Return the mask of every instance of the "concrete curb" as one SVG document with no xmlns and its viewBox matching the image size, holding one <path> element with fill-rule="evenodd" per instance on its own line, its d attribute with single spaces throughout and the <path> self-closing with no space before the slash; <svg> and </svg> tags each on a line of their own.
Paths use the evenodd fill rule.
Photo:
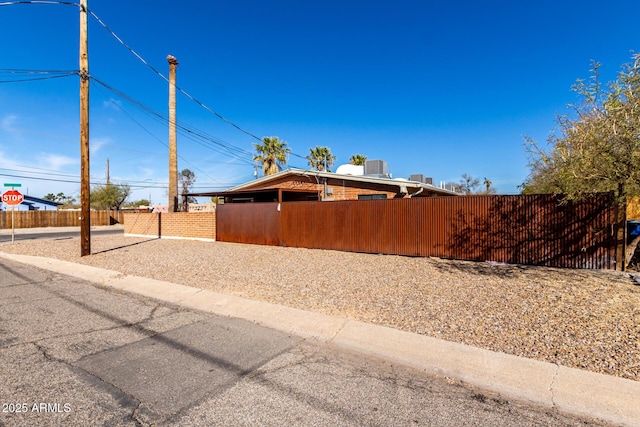
<svg viewBox="0 0 640 427">
<path fill-rule="evenodd" d="M 499 394 L 505 397 L 554 408 L 564 412 L 582 416 L 599 418 L 605 421 L 621 425 L 640 426 L 640 382 L 591 372 L 473 347 L 375 325 L 277 305 L 146 278 L 124 275 L 113 271 L 52 259 L 0 252 L 1 257 L 83 279 L 106 286 L 150 297 L 167 302 L 220 315 L 243 318 L 265 326 L 303 337 L 316 339 L 340 347 L 438 375 L 450 377 Z"/>
</svg>

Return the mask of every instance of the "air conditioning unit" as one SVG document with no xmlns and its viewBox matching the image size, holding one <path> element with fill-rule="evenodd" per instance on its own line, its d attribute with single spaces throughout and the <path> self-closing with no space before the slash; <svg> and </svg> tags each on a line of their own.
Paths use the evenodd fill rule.
<svg viewBox="0 0 640 427">
<path fill-rule="evenodd" d="M 388 166 L 388 162 L 381 160 L 366 160 L 365 163 L 365 175 L 371 175 L 381 177 L 389 177 Z"/>
<path fill-rule="evenodd" d="M 412 174 L 409 179 L 410 181 L 414 181 L 419 182 L 426 184 L 433 185 L 433 178 L 429 177 L 426 177 L 422 174 Z"/>
</svg>

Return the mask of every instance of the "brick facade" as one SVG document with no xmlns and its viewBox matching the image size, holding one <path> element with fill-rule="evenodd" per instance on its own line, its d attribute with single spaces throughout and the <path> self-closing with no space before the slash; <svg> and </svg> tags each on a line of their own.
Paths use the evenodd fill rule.
<svg viewBox="0 0 640 427">
<path fill-rule="evenodd" d="M 215 241 L 216 235 L 216 212 L 180 212 L 176 213 L 125 213 L 125 235 L 134 236 L 142 236 L 160 238 L 177 238 Z"/>
<path fill-rule="evenodd" d="M 327 194 L 326 199 L 331 200 L 358 200 L 359 195 L 385 194 L 388 198 L 405 197 L 400 195 L 394 191 L 389 191 L 389 186 L 330 178 L 327 181 Z M 297 191 L 310 191 L 318 194 L 321 200 L 324 196 L 324 183 L 322 178 L 317 179 L 313 176 L 306 177 L 298 176 L 287 176 L 280 179 L 272 181 L 263 186 L 259 185 L 251 188 L 252 190 L 269 189 L 289 189 Z"/>
</svg>

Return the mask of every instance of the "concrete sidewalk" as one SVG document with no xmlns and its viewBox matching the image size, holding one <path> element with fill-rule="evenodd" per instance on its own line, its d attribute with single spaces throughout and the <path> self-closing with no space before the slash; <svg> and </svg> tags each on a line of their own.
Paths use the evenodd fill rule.
<svg viewBox="0 0 640 427">
<path fill-rule="evenodd" d="M 421 370 L 427 373 L 454 378 L 483 389 L 499 393 L 504 397 L 554 408 L 564 412 L 581 416 L 596 417 L 611 423 L 640 427 L 640 382 L 595 373 L 486 350 L 380 326 L 365 323 L 209 291 L 140 277 L 126 276 L 116 272 L 53 259 L 10 254 L 0 252 L 0 256 L 16 261 L 171 303 L 216 314 L 246 319 L 261 325 L 306 338 L 316 339 L 339 347 Z"/>
</svg>

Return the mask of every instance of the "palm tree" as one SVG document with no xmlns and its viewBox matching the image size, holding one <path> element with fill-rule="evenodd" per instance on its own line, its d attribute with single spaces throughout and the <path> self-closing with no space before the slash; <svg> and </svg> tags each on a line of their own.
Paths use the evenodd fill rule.
<svg viewBox="0 0 640 427">
<path fill-rule="evenodd" d="M 496 190 L 492 187 L 493 182 L 487 178 L 485 176 L 484 180 L 484 184 L 486 189 L 483 193 L 487 195 L 496 194 Z"/>
<path fill-rule="evenodd" d="M 327 172 L 331 172 L 330 167 L 334 164 L 336 157 L 335 155 L 331 154 L 331 151 L 329 147 L 319 146 L 310 149 L 310 153 L 307 157 L 309 166 L 314 170 L 321 171 L 326 170 Z"/>
<path fill-rule="evenodd" d="M 364 166 L 367 158 L 367 156 L 359 154 L 355 154 L 353 155 L 352 155 L 349 161 L 349 163 L 353 165 Z"/>
<path fill-rule="evenodd" d="M 262 137 L 262 144 L 254 143 L 257 153 L 253 158 L 253 160 L 262 163 L 263 171 L 265 176 L 271 175 L 279 172 L 286 164 L 290 148 L 286 147 L 287 143 L 281 140 L 276 136 L 271 137 Z"/>
</svg>

